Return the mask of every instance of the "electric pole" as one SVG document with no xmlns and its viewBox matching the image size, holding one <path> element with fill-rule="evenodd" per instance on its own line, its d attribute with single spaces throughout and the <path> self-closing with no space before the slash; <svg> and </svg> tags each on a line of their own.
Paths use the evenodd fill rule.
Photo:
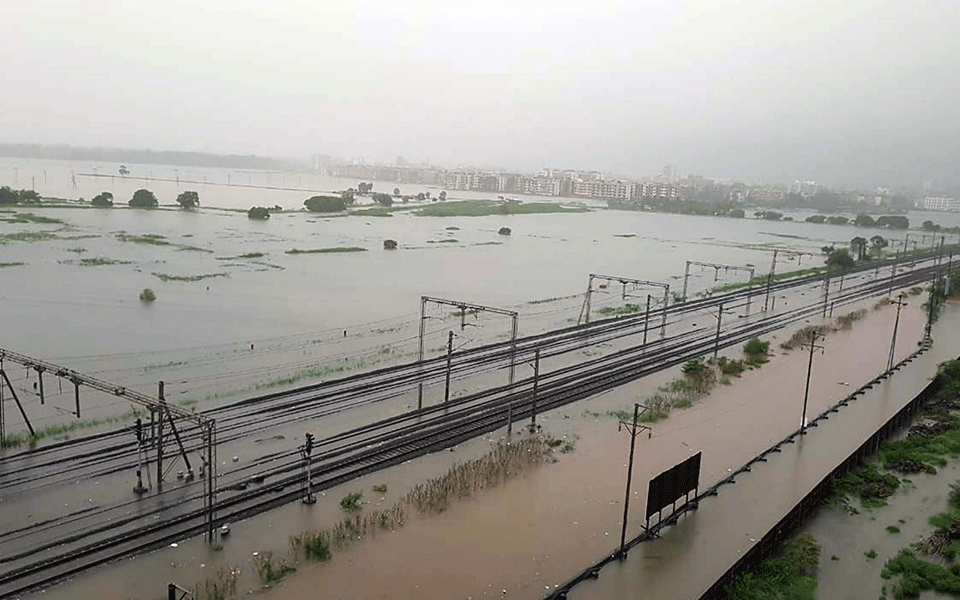
<svg viewBox="0 0 960 600">
<path fill-rule="evenodd" d="M 722 321 L 722 316 L 724 311 L 723 307 L 723 303 L 718 304 L 717 323 L 717 327 L 715 337 L 715 344 L 714 348 L 713 357 L 714 364 L 717 364 L 718 354 L 720 333 Z"/>
<path fill-rule="evenodd" d="M 306 471 L 306 493 L 302 501 L 303 504 L 314 504 L 316 501 L 316 497 L 312 492 L 312 473 L 311 456 L 314 443 L 314 436 L 310 433 L 305 433 L 305 443 L 300 449 Z"/>
<path fill-rule="evenodd" d="M 534 373 L 532 395 L 532 408 L 531 421 L 529 427 L 530 434 L 536 432 L 536 420 L 537 410 L 538 390 L 539 370 L 540 360 L 540 349 L 539 347 L 535 349 Z"/>
<path fill-rule="evenodd" d="M 618 421 L 618 431 L 622 431 L 624 427 L 631 438 L 626 484 L 626 489 L 621 534 L 621 542 L 618 557 L 622 560 L 626 558 L 627 554 L 625 544 L 626 532 L 629 510 L 629 505 L 636 438 L 639 433 L 646 430 L 648 434 L 648 440 L 652 435 L 652 429 L 645 425 L 639 424 L 638 420 L 640 412 L 640 404 L 635 403 L 632 422 Z"/>
<path fill-rule="evenodd" d="M 447 352 L 446 363 L 445 386 L 444 403 L 445 405 L 449 402 L 450 389 L 451 367 L 451 360 L 453 349 L 453 341 L 454 335 L 453 331 L 449 331 L 448 335 Z"/>
<path fill-rule="evenodd" d="M 800 430 L 804 433 L 806 426 L 806 411 L 808 402 L 810 379 L 812 371 L 812 362 L 814 353 L 818 348 L 822 353 L 825 347 L 816 343 L 820 339 L 825 338 L 825 334 L 819 332 L 814 329 L 811 331 L 810 342 L 801 344 L 801 348 L 809 345 L 810 350 L 803 405 Z"/>
<path fill-rule="evenodd" d="M 146 493 L 147 489 L 143 484 L 142 472 L 143 470 L 143 424 L 141 418 L 137 418 L 135 424 L 135 431 L 137 442 L 137 459 L 138 461 L 136 475 L 137 473 L 137 484 L 134 490 L 135 493 L 140 494 Z"/>
<path fill-rule="evenodd" d="M 898 297 L 897 301 L 891 303 L 897 305 L 897 311 L 895 320 L 887 366 L 887 371 L 891 370 L 893 366 L 895 354 L 895 347 L 899 321 L 901 310 L 903 306 L 907 306 L 907 303 L 903 301 L 904 297 L 902 292 Z"/>
</svg>

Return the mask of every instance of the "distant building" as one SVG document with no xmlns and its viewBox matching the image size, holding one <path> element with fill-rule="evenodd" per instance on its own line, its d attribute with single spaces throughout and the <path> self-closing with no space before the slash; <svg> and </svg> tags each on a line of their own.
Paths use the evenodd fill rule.
<svg viewBox="0 0 960 600">
<path fill-rule="evenodd" d="M 926 197 L 923 202 L 922 208 L 926 210 L 941 211 L 960 212 L 960 200 L 944 197 Z"/>
</svg>

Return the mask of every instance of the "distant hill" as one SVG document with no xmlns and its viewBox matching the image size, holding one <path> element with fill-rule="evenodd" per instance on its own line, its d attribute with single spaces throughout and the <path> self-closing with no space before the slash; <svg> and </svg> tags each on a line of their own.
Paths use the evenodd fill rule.
<svg viewBox="0 0 960 600">
<path fill-rule="evenodd" d="M 181 166 L 269 170 L 300 169 L 310 168 L 310 163 L 302 160 L 235 154 L 218 154 L 184 151 L 162 151 L 138 149 L 104 148 L 88 148 L 63 145 L 15 144 L 0 144 L 0 156 L 6 157 L 52 159 L 57 160 L 81 160 L 111 162 L 127 164 L 151 164 Z"/>
</svg>

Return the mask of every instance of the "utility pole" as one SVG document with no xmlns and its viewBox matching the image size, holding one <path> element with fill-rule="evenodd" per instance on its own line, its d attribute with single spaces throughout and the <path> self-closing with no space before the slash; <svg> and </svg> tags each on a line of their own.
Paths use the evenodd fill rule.
<svg viewBox="0 0 960 600">
<path fill-rule="evenodd" d="M 802 343 L 801 347 L 809 345 L 810 350 L 809 355 L 808 368 L 807 373 L 800 430 L 804 432 L 806 428 L 806 411 L 808 402 L 810 379 L 812 371 L 812 362 L 814 353 L 818 348 L 822 353 L 825 346 L 817 345 L 817 341 L 824 338 L 825 334 L 817 332 L 815 329 L 811 331 L 811 335 L 809 343 Z"/>
<path fill-rule="evenodd" d="M 135 486 L 133 491 L 138 494 L 146 493 L 147 489 L 143 484 L 143 479 L 142 475 L 143 467 L 143 424 L 141 419 L 137 417 L 135 424 L 135 433 L 137 441 L 137 461 L 138 461 L 136 474 L 137 476 L 137 485 Z"/>
<path fill-rule="evenodd" d="M 716 364 L 718 357 L 719 342 L 722 320 L 723 310 L 723 303 L 720 303 L 718 307 L 717 320 L 717 326 L 715 338 L 715 345 L 713 355 L 714 364 Z"/>
<path fill-rule="evenodd" d="M 448 336 L 446 364 L 445 387 L 444 402 L 445 406 L 449 402 L 451 369 L 451 360 L 453 349 L 453 342 L 454 334 L 452 330 L 448 332 Z"/>
<path fill-rule="evenodd" d="M 768 275 L 764 305 L 764 312 L 768 311 L 770 299 L 771 289 L 772 282 L 774 277 L 778 250 L 774 250 L 773 257 L 771 264 L 771 268 Z"/>
<path fill-rule="evenodd" d="M 908 303 L 904 302 L 904 295 L 902 292 L 898 297 L 897 301 L 891 303 L 897 305 L 897 310 L 889 354 L 887 366 L 887 371 L 891 370 L 893 366 L 895 355 L 895 349 L 900 313 L 903 306 L 907 306 Z"/>
<path fill-rule="evenodd" d="M 829 296 L 830 278 L 830 274 L 828 269 L 825 277 L 824 284 L 824 289 L 823 312 L 823 317 L 825 318 L 827 314 L 827 305 Z"/>
<path fill-rule="evenodd" d="M 420 325 L 419 326 L 419 341 L 418 362 L 419 366 L 418 399 L 418 410 L 422 409 L 423 395 L 423 371 L 424 349 L 425 326 L 426 320 L 425 310 L 427 301 L 426 297 L 421 297 Z"/>
<path fill-rule="evenodd" d="M 158 417 L 157 438 L 155 442 L 156 447 L 157 465 L 157 482 L 158 490 L 162 489 L 163 477 L 163 431 L 166 414 L 161 407 Z M 165 402 L 164 389 L 164 381 L 158 382 L 158 397 L 161 403 Z"/>
<path fill-rule="evenodd" d="M 644 323 L 643 336 L 643 340 L 642 344 L 645 349 L 647 342 L 647 335 L 648 331 L 649 317 L 651 300 L 651 296 L 649 293 L 647 296 Z"/>
<path fill-rule="evenodd" d="M 627 472 L 626 487 L 623 516 L 621 534 L 621 541 L 618 556 L 621 560 L 625 559 L 627 555 L 625 543 L 627 523 L 629 514 L 629 505 L 636 438 L 639 433 L 645 430 L 648 432 L 648 440 L 652 435 L 652 428 L 638 423 L 640 411 L 640 404 L 635 403 L 632 422 L 618 421 L 618 431 L 622 431 L 626 427 L 627 433 L 631 436 L 631 440 Z"/>
<path fill-rule="evenodd" d="M 536 418 L 537 412 L 538 390 L 540 355 L 540 349 L 538 346 L 535 350 L 534 373 L 532 395 L 532 408 L 531 421 L 529 427 L 530 434 L 536 432 Z"/>
<path fill-rule="evenodd" d="M 310 433 L 305 433 L 305 441 L 304 445 L 300 447 L 301 455 L 303 459 L 306 470 L 306 493 L 301 502 L 305 504 L 315 504 L 316 498 L 312 491 L 312 473 L 311 456 L 314 443 L 314 436 Z"/>
</svg>

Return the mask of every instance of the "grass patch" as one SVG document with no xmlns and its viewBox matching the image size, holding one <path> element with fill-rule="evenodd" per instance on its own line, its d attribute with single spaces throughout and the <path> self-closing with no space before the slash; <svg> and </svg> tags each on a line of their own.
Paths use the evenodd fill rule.
<svg viewBox="0 0 960 600">
<path fill-rule="evenodd" d="M 162 246 L 167 246 L 171 245 L 161 234 L 150 234 L 136 235 L 128 234 L 124 232 L 116 233 L 116 239 L 121 242 L 149 245 Z"/>
<path fill-rule="evenodd" d="M 285 251 L 285 254 L 293 255 L 306 254 L 337 253 L 364 252 L 368 249 L 360 247 L 327 247 L 329 248 L 306 249 L 306 250 L 294 248 L 290 250 Z"/>
<path fill-rule="evenodd" d="M 597 314 L 607 317 L 620 316 L 635 314 L 645 311 L 645 305 L 629 303 L 619 307 L 603 307 L 597 310 Z"/>
<path fill-rule="evenodd" d="M 0 221 L 4 221 L 10 223 L 22 224 L 26 223 L 45 224 L 51 224 L 68 225 L 64 220 L 47 217 L 30 213 L 14 213 L 11 217 L 2 219 Z"/>
<path fill-rule="evenodd" d="M 429 240 L 425 243 L 431 244 L 452 243 L 459 243 L 459 240 L 458 240 L 454 238 L 449 238 L 451 239 L 433 240 Z"/>
<path fill-rule="evenodd" d="M 59 236 L 52 232 L 41 231 L 37 232 L 20 232 L 5 234 L 0 234 L 0 244 L 3 244 L 11 242 L 24 242 L 29 243 L 45 241 L 55 239 L 59 239 Z"/>
<path fill-rule="evenodd" d="M 870 559 L 876 558 L 877 554 L 877 552 L 873 549 L 870 550 L 864 553 L 867 558 Z"/>
<path fill-rule="evenodd" d="M 892 474 L 880 472 L 875 462 L 869 462 L 848 471 L 843 477 L 833 479 L 832 483 L 831 503 L 844 508 L 852 513 L 858 511 L 849 504 L 849 498 L 857 498 L 865 509 L 871 509 L 886 506 L 885 498 L 893 494 L 900 485 L 900 480 Z"/>
<path fill-rule="evenodd" d="M 210 278 L 229 277 L 229 273 L 217 273 L 188 276 L 166 274 L 164 273 L 153 272 L 152 275 L 165 282 L 171 281 L 180 282 L 194 282 Z"/>
<path fill-rule="evenodd" d="M 23 262 L 0 262 L 0 268 L 8 268 L 17 266 L 21 266 L 25 264 L 27 264 Z"/>
<path fill-rule="evenodd" d="M 381 493 L 387 493 L 388 489 L 388 486 L 384 484 L 380 484 L 378 485 L 374 485 L 372 488 L 374 492 Z"/>
<path fill-rule="evenodd" d="M 755 570 L 745 573 L 733 584 L 726 588 L 727 597 L 731 600 L 785 599 L 800 600 L 815 600 L 817 584 L 815 577 L 819 564 L 820 548 L 813 536 L 805 533 L 783 543 L 777 556 L 765 560 Z"/>
<path fill-rule="evenodd" d="M 444 217 L 461 216 L 466 217 L 500 215 L 538 214 L 553 213 L 575 213 L 590 212 L 586 207 L 564 207 L 557 203 L 541 202 L 530 203 L 510 202 L 499 202 L 491 200 L 467 200 L 463 201 L 438 203 L 415 210 L 414 214 L 420 216 Z"/>
<path fill-rule="evenodd" d="M 294 556 L 302 556 L 309 560 L 325 562 L 332 557 L 331 547 L 331 536 L 329 532 L 323 531 L 306 531 L 290 537 L 290 545 Z"/>
<path fill-rule="evenodd" d="M 103 257 L 96 257 L 92 258 L 83 258 L 77 261 L 64 261 L 81 266 L 99 266 L 114 265 L 133 264 L 133 261 L 128 261 Z"/>
<path fill-rule="evenodd" d="M 341 508 L 349 512 L 352 512 L 360 510 L 363 496 L 362 492 L 348 494 L 348 495 L 341 499 L 340 504 Z"/>
<path fill-rule="evenodd" d="M 960 595 L 960 565 L 953 565 L 947 566 L 930 563 L 920 559 L 911 550 L 903 549 L 898 555 L 887 562 L 881 573 L 881 578 L 890 579 L 895 575 L 902 576 L 892 589 L 892 595 L 897 600 L 912 598 L 918 598 L 922 592 L 931 590 L 943 594 Z"/>
<path fill-rule="evenodd" d="M 669 416 L 667 412 L 662 410 L 655 410 L 653 411 L 649 411 L 642 414 L 638 417 L 638 422 L 649 423 L 655 423 L 661 421 L 665 419 Z M 631 417 L 632 420 L 632 414 Z"/>
<path fill-rule="evenodd" d="M 886 527 L 886 531 L 889 533 L 894 534 L 899 534 L 901 530 L 898 526 L 894 526 L 892 525 Z"/>
<path fill-rule="evenodd" d="M 256 565 L 258 574 L 262 583 L 267 584 L 271 584 L 277 582 L 287 575 L 296 571 L 296 568 L 288 564 L 285 559 L 274 559 L 272 553 L 268 552 L 260 554 Z"/>
<path fill-rule="evenodd" d="M 54 438 L 67 435 L 75 431 L 104 425 L 123 424 L 130 423 L 143 414 L 135 409 L 120 415 L 96 419 L 69 421 L 62 424 L 51 424 L 35 430 L 35 435 L 31 436 L 25 433 L 19 434 L 6 434 L 1 449 L 15 448 L 27 445 L 33 447 L 43 438 Z"/>
</svg>

